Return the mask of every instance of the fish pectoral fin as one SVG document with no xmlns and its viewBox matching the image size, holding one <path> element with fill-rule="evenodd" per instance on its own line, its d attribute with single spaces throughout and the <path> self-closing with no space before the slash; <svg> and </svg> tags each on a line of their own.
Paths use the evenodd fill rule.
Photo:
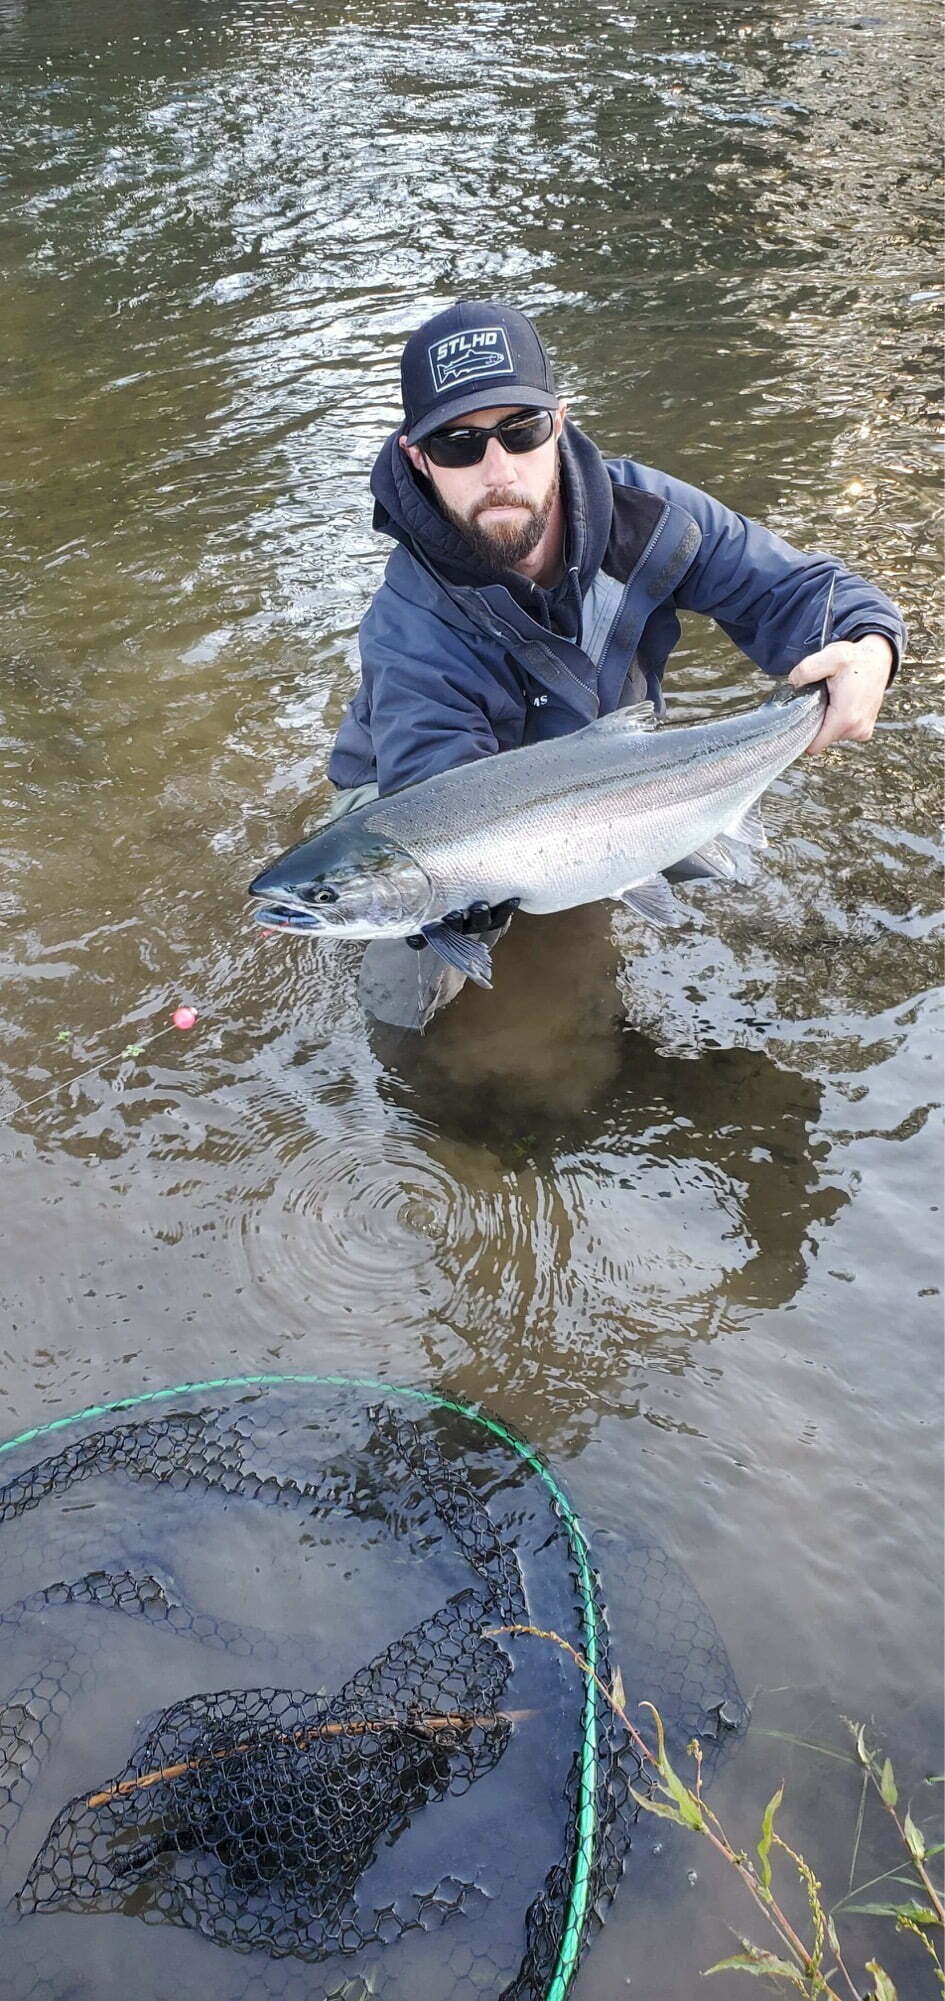
<svg viewBox="0 0 945 2001">
<path fill-rule="evenodd" d="M 662 874 L 630 887 L 618 893 L 619 900 L 649 922 L 662 928 L 679 928 L 686 920 L 683 911 L 672 895 L 665 879 Z"/>
<path fill-rule="evenodd" d="M 735 843 L 740 847 L 760 850 L 768 846 L 767 838 L 758 802 L 753 802 L 727 826 L 717 838 L 720 846 L 728 842 Z"/>
<path fill-rule="evenodd" d="M 617 733 L 618 732 L 637 733 L 657 728 L 657 719 L 653 703 L 647 700 L 618 708 L 586 725 L 585 731 Z"/>
<path fill-rule="evenodd" d="M 669 883 L 682 883 L 701 880 L 731 880 L 737 875 L 738 861 L 737 851 L 729 847 L 724 838 L 706 842 L 700 849 L 672 864 L 661 872 Z"/>
<path fill-rule="evenodd" d="M 434 923 L 422 926 L 422 935 L 428 944 L 439 957 L 462 972 L 476 984 L 487 989 L 492 989 L 492 965 L 490 950 L 479 935 L 461 932 L 447 923 Z"/>
</svg>

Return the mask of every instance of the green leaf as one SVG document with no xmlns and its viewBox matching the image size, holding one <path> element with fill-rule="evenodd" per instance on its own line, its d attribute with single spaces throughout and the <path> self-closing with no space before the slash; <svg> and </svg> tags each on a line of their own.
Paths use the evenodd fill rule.
<svg viewBox="0 0 945 2001">
<path fill-rule="evenodd" d="M 920 1862 L 925 1858 L 925 1841 L 921 1830 L 917 1828 L 907 1810 L 904 1818 L 903 1831 L 910 1854 L 915 1861 Z"/>
<path fill-rule="evenodd" d="M 871 1769 L 871 1760 L 865 1744 L 865 1725 L 850 1725 L 853 1731 L 857 1757 L 864 1766 Z"/>
<path fill-rule="evenodd" d="M 675 1803 L 681 1823 L 695 1831 L 704 1832 L 706 1827 L 704 1815 L 698 1802 L 673 1770 L 665 1749 L 665 1740 L 662 1719 L 652 1704 L 645 1702 L 640 1706 L 649 1710 L 653 1717 L 658 1739 L 657 1766 L 663 1785 Z"/>
<path fill-rule="evenodd" d="M 936 1843 L 926 1849 L 926 1860 L 933 1859 L 945 1851 L 945 1843 Z"/>
<path fill-rule="evenodd" d="M 868 1902 L 861 1903 L 844 1903 L 844 1913 L 854 1913 L 895 1917 L 897 1906 L 888 1903 Z"/>
<path fill-rule="evenodd" d="M 786 1979 L 804 1994 L 808 1992 L 807 1984 L 794 1965 L 774 1956 L 753 1948 L 745 1953 L 733 1956 L 705 1970 L 708 1976 L 724 1970 L 741 1970 L 757 1977 L 778 1977 Z"/>
<path fill-rule="evenodd" d="M 666 1818 L 678 1825 L 685 1825 L 681 1813 L 674 1806 L 654 1800 L 634 1791 L 632 1795 L 641 1809 L 658 1817 Z"/>
<path fill-rule="evenodd" d="M 916 1924 L 936 1924 L 938 1920 L 936 1912 L 930 1907 L 915 1901 L 900 1905 L 870 1902 L 846 1905 L 848 1911 L 863 1914 L 886 1916 Z"/>
<path fill-rule="evenodd" d="M 893 1768 L 888 1757 L 884 1761 L 879 1782 L 881 1797 L 884 1803 L 891 1808 L 896 1806 L 898 1799 L 898 1792 L 895 1782 Z"/>
<path fill-rule="evenodd" d="M 769 1801 L 764 1811 L 761 1837 L 757 1845 L 757 1852 L 761 1866 L 761 1878 L 764 1891 L 770 1892 L 772 1872 L 769 1857 L 769 1853 L 773 1832 L 773 1824 L 774 1816 L 783 1799 L 783 1783 Z"/>
<path fill-rule="evenodd" d="M 866 1969 L 873 1978 L 875 2001 L 898 2001 L 897 1991 L 891 1979 L 875 1960 L 867 1963 Z"/>
<path fill-rule="evenodd" d="M 640 1707 L 649 1711 L 653 1718 L 657 1737 L 657 1755 L 656 1759 L 657 1765 L 661 1772 L 665 1759 L 665 1739 L 663 1723 L 659 1711 L 649 1701 L 643 1701 Z"/>
<path fill-rule="evenodd" d="M 703 1832 L 707 1829 L 704 1815 L 693 1795 L 686 1789 L 668 1766 L 665 1774 L 666 1782 L 676 1804 L 681 1823 L 694 1831 Z"/>
</svg>

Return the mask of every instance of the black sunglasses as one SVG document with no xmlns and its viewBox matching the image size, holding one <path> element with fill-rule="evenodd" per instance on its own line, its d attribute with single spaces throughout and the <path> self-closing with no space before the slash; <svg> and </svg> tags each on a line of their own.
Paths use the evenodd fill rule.
<svg viewBox="0 0 945 2001">
<path fill-rule="evenodd" d="M 468 426 L 436 430 L 421 441 L 420 449 L 436 465 L 447 468 L 464 468 L 482 462 L 490 438 L 497 437 L 507 453 L 518 454 L 531 452 L 548 441 L 554 429 L 553 413 L 548 410 L 526 410 L 506 417 L 492 427 Z"/>
</svg>

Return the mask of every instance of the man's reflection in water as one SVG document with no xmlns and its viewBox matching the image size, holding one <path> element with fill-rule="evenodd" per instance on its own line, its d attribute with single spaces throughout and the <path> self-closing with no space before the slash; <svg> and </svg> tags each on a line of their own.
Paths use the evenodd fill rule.
<svg viewBox="0 0 945 2001">
<path fill-rule="evenodd" d="M 496 989 L 491 995 L 468 985 L 423 1038 L 370 1024 L 372 1045 L 385 1066 L 384 1094 L 434 1124 L 443 1140 L 487 1148 L 507 1170 L 526 1166 L 553 1175 L 556 1156 L 593 1148 L 598 1157 L 613 1152 L 624 1179 L 639 1155 L 641 1184 L 657 1163 L 678 1169 L 690 1160 L 725 1182 L 726 1212 L 720 1213 L 719 1263 L 725 1267 L 725 1244 L 734 1234 L 754 1248 L 734 1276 L 739 1305 L 781 1307 L 793 1297 L 805 1275 L 804 1245 L 814 1227 L 826 1225 L 849 1198 L 820 1179 L 829 1146 L 810 1138 L 820 1116 L 822 1092 L 817 1082 L 772 1060 L 764 1051 L 733 1048 L 682 1056 L 665 1055 L 623 1019 L 617 981 L 622 957 L 612 935 L 610 913 L 599 905 L 515 924 L 496 952 Z M 690 1327 L 693 1337 L 710 1331 L 709 1299 Z"/>
</svg>

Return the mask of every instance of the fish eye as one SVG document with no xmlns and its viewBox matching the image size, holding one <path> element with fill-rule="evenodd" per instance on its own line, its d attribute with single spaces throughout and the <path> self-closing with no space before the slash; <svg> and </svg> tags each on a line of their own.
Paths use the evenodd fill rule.
<svg viewBox="0 0 945 2001">
<path fill-rule="evenodd" d="M 328 886 L 316 890 L 312 889 L 304 889 L 299 892 L 302 899 L 307 903 L 324 905 L 336 903 L 339 899 L 336 891 Z"/>
</svg>

